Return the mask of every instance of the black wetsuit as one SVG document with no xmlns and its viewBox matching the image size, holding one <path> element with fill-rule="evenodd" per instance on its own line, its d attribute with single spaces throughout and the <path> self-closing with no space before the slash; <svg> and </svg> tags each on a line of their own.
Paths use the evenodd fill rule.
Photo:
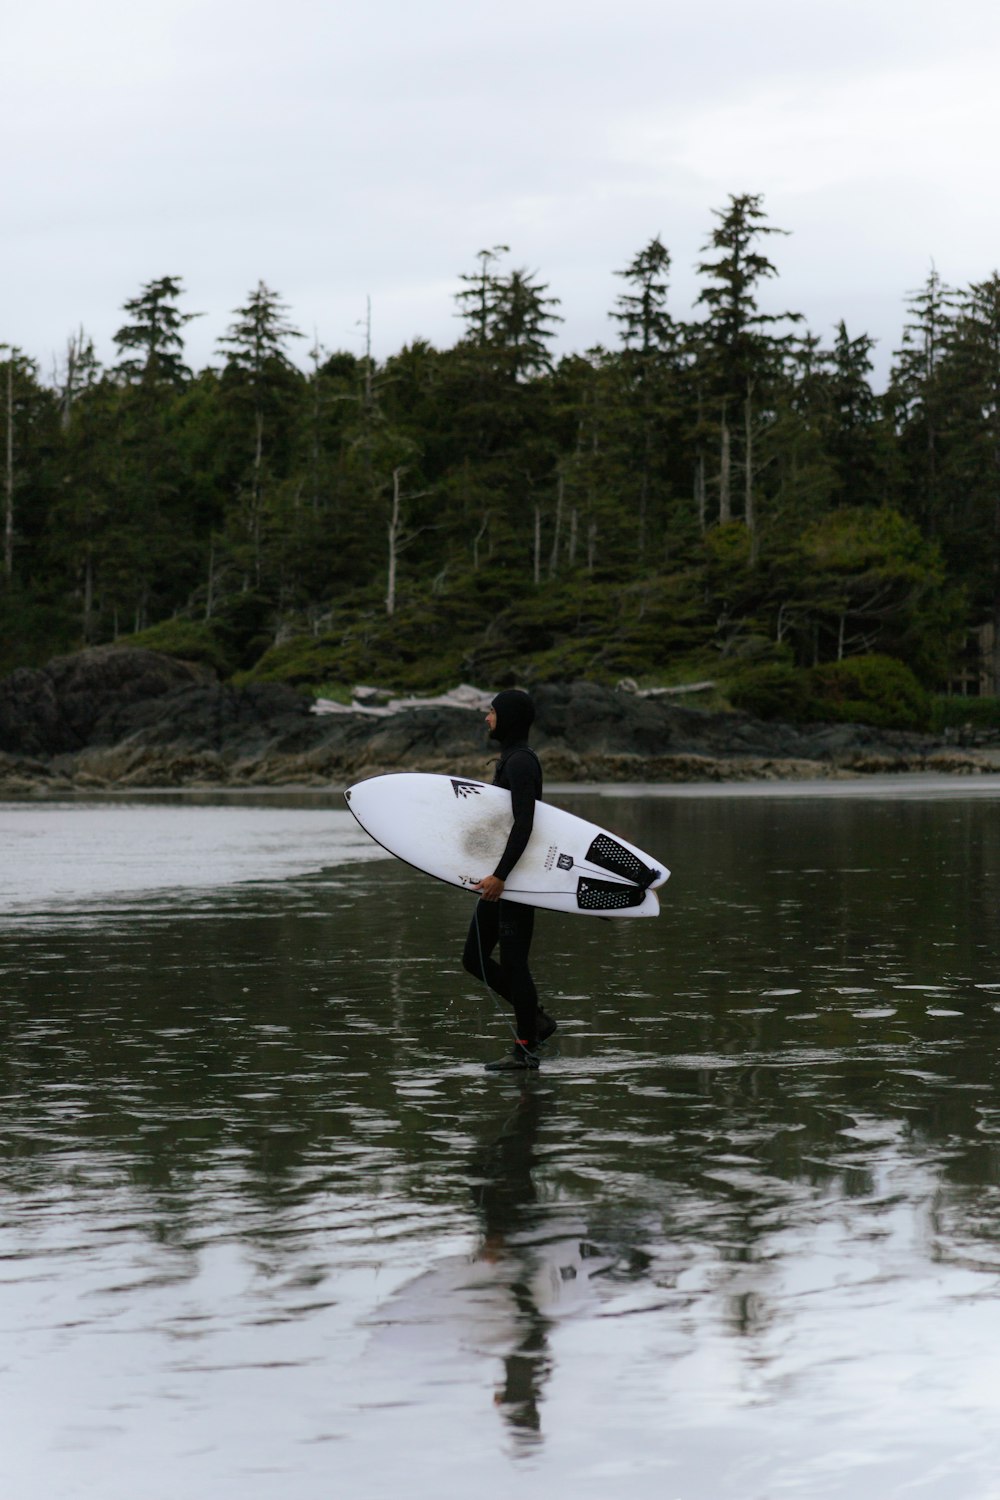
<svg viewBox="0 0 1000 1500">
<path fill-rule="evenodd" d="M 497 901 L 479 901 L 466 940 L 462 964 L 473 976 L 484 980 L 514 1008 L 517 1040 L 530 1050 L 537 1044 L 542 1015 L 528 961 L 534 926 L 534 908 L 501 899 Z M 505 881 L 526 847 L 533 826 L 535 802 L 542 798 L 543 782 L 540 761 L 525 739 L 532 715 L 527 695 L 511 692 L 500 693 L 494 701 L 498 722 L 493 734 L 503 749 L 493 777 L 494 784 L 511 791 L 513 823 L 506 846 L 493 874 Z M 499 943 L 499 963 L 491 956 Z"/>
</svg>

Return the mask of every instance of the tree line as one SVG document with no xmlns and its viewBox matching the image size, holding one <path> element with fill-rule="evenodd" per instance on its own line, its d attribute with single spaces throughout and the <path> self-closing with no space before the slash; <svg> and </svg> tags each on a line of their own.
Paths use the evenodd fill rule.
<svg viewBox="0 0 1000 1500">
<path fill-rule="evenodd" d="M 136 636 L 214 659 L 223 671 L 267 669 L 303 680 L 376 678 L 418 684 L 522 670 L 530 676 L 668 674 L 713 663 L 782 662 L 805 667 L 878 652 L 905 662 L 927 686 L 947 681 L 968 630 L 1000 616 L 1000 276 L 952 289 L 934 271 L 905 301 L 903 332 L 885 392 L 873 390 L 873 339 L 840 323 L 826 342 L 794 311 L 766 313 L 760 303 L 783 231 L 769 222 L 760 195 L 741 194 L 715 212 L 698 267 L 700 292 L 686 319 L 670 306 L 671 252 L 656 235 L 619 271 L 608 345 L 555 357 L 559 299 L 502 244 L 483 250 L 457 283 L 458 339 L 445 350 L 417 340 L 385 360 L 306 345 L 280 295 L 261 281 L 234 312 L 210 367 L 194 372 L 185 362 L 186 309 L 181 278 L 160 276 L 126 302 L 113 365 L 101 366 L 83 329 L 70 338 L 60 367 L 48 379 L 22 350 L 0 345 L 0 407 L 3 413 L 3 534 L 0 666 L 7 670 L 83 645 Z"/>
</svg>

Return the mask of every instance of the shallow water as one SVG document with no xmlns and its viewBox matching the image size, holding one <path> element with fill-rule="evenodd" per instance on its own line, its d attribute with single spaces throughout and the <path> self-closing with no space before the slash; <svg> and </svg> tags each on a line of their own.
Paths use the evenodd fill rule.
<svg viewBox="0 0 1000 1500">
<path fill-rule="evenodd" d="M 658 922 L 614 923 L 538 914 L 535 974 L 562 1028 L 538 1077 L 510 1081 L 481 1072 L 510 1038 L 494 1005 L 458 968 L 469 899 L 369 850 L 336 797 L 0 805 L 0 1481 L 9 1500 L 177 1500 L 427 1496 L 633 1496 L 661 1500 L 940 1497 L 983 1500 L 1000 1495 L 1000 1100 L 997 1075 L 1000 779 L 807 787 L 563 793 L 556 799 L 649 849 L 673 868 Z"/>
</svg>

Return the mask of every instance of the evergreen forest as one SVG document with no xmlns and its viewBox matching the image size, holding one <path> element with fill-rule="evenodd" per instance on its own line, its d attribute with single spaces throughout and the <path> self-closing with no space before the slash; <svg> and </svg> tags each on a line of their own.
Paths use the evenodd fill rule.
<svg viewBox="0 0 1000 1500">
<path fill-rule="evenodd" d="M 973 633 L 986 640 L 1000 613 L 1000 274 L 958 289 L 931 270 L 923 287 L 901 295 L 901 332 L 886 390 L 873 390 L 873 339 L 843 322 L 822 337 L 796 311 L 764 312 L 764 284 L 777 281 L 782 229 L 769 223 L 761 195 L 739 194 L 710 215 L 695 305 L 682 317 L 670 302 L 671 251 L 655 236 L 618 270 L 607 346 L 555 357 L 560 298 L 502 244 L 483 250 L 455 281 L 456 342 L 444 350 L 416 340 L 387 359 L 308 346 L 280 294 L 261 281 L 232 313 L 211 367 L 195 372 L 185 362 L 185 328 L 193 317 L 178 275 L 148 281 L 124 304 L 115 364 L 103 368 L 84 329 L 69 338 L 61 365 L 47 377 L 23 350 L 0 344 L 4 540 L 0 581 L 0 672 L 89 645 L 128 640 L 212 664 L 225 678 L 282 680 L 327 693 L 361 682 L 422 692 L 469 680 L 484 686 L 578 678 L 652 685 L 715 680 L 731 702 L 795 717 L 821 689 L 829 700 L 869 691 L 910 702 L 897 722 L 916 721 L 922 696 L 956 687 Z M 967 689 L 995 693 L 997 683 L 966 673 Z"/>
</svg>

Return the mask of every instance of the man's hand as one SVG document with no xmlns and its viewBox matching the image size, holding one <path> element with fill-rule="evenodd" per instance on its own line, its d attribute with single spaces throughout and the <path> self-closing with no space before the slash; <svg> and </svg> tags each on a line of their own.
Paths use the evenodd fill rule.
<svg viewBox="0 0 1000 1500">
<path fill-rule="evenodd" d="M 504 881 L 494 875 L 490 875 L 485 877 L 473 888 L 479 892 L 482 899 L 486 901 L 498 901 L 502 896 L 504 889 Z"/>
</svg>

